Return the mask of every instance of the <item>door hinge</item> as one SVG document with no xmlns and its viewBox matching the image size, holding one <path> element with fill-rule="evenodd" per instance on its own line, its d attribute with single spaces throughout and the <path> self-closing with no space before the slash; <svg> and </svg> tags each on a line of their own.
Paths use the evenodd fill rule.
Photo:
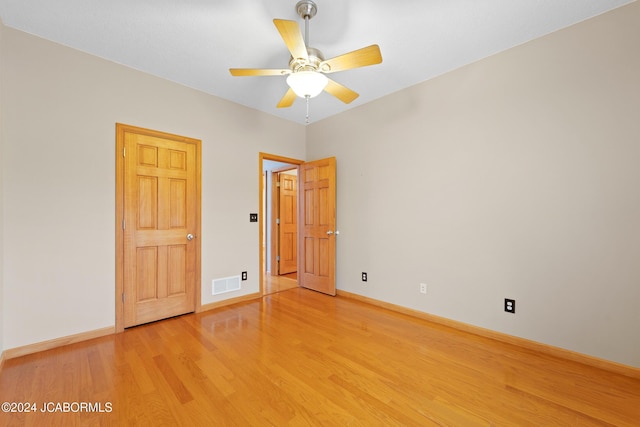
<svg viewBox="0 0 640 427">
<path fill-rule="evenodd" d="M 123 304 L 125 301 L 125 295 L 124 291 L 121 295 L 122 300 Z"/>
<path fill-rule="evenodd" d="M 126 157 L 126 148 L 127 147 L 123 148 L 123 157 Z"/>
<path fill-rule="evenodd" d="M 276 220 L 276 224 L 279 225 L 280 223 L 280 218 L 277 218 Z"/>
<path fill-rule="evenodd" d="M 276 261 L 280 262 L 278 261 L 280 261 L 280 256 L 276 256 Z"/>
<path fill-rule="evenodd" d="M 122 221 L 122 229 L 125 230 L 126 228 L 126 223 L 124 219 Z"/>
<path fill-rule="evenodd" d="M 280 187 L 280 182 L 278 182 L 280 181 L 276 182 L 276 187 Z"/>
</svg>

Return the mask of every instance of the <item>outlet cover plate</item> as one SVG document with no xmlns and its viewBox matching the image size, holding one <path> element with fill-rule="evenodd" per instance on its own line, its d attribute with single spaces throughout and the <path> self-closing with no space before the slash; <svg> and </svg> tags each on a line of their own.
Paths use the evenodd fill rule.
<svg viewBox="0 0 640 427">
<path fill-rule="evenodd" d="M 515 300 L 513 299 L 509 299 L 505 298 L 504 303 L 504 311 L 510 313 L 515 314 Z"/>
<path fill-rule="evenodd" d="M 363 282 L 367 282 L 368 278 L 368 276 L 366 272 L 362 272 L 362 273 L 361 277 Z"/>
<path fill-rule="evenodd" d="M 245 271 L 244 270 L 241 274 L 241 279 L 242 281 L 246 281 L 247 279 L 247 272 Z"/>
</svg>

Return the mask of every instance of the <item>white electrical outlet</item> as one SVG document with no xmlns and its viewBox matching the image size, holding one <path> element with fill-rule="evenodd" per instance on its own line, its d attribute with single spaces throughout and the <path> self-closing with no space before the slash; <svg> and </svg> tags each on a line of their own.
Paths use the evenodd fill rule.
<svg viewBox="0 0 640 427">
<path fill-rule="evenodd" d="M 427 284 L 425 283 L 420 283 L 420 293 L 425 294 L 427 293 Z"/>
</svg>

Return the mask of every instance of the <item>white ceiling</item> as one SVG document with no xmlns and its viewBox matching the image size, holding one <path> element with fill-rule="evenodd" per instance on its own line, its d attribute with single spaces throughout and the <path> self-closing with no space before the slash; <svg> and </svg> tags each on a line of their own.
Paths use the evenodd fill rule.
<svg viewBox="0 0 640 427">
<path fill-rule="evenodd" d="M 299 123 L 305 123 L 305 101 L 299 98 L 289 109 L 276 109 L 276 105 L 287 89 L 284 77 L 231 77 L 228 68 L 288 68 L 289 54 L 272 21 L 276 18 L 297 20 L 305 27 L 295 11 L 295 0 L 0 0 L 0 17 L 6 25 L 181 84 Z M 325 92 L 310 102 L 311 122 L 325 118 L 442 74 L 459 67 L 631 2 L 626 0 L 317 0 L 318 13 L 310 22 L 310 45 L 319 49 L 329 58 L 375 43 L 381 47 L 383 64 L 331 74 L 332 79 L 360 93 L 360 97 L 347 106 Z"/>
</svg>

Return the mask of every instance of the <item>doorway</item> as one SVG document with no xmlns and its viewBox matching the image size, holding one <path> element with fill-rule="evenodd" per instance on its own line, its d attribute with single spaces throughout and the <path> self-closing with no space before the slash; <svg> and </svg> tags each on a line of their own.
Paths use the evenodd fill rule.
<svg viewBox="0 0 640 427">
<path fill-rule="evenodd" d="M 296 279 L 297 275 L 297 248 L 298 232 L 297 221 L 298 217 L 297 168 L 291 165 L 271 171 L 270 179 L 271 183 L 271 202 L 269 211 L 269 201 L 267 196 L 267 216 L 270 227 L 271 244 L 270 256 L 267 260 L 267 270 L 274 276 Z"/>
<path fill-rule="evenodd" d="M 279 168 L 293 167 L 297 169 L 298 190 L 297 229 L 298 241 L 296 250 L 297 254 L 296 279 L 299 286 L 333 296 L 336 296 L 336 282 L 335 278 L 336 264 L 336 238 L 339 234 L 336 225 L 336 158 L 332 157 L 307 162 L 263 153 L 259 153 L 259 204 L 260 208 L 259 227 L 260 293 L 264 295 L 273 291 L 267 288 L 267 278 L 273 278 L 273 265 L 267 272 L 268 257 L 266 253 L 272 242 L 267 236 L 269 222 L 267 216 L 270 210 L 266 202 L 269 186 L 265 184 L 270 174 L 266 173 L 265 161 L 273 161 L 283 163 Z"/>
<path fill-rule="evenodd" d="M 297 219 L 298 215 L 297 196 L 297 177 L 298 167 L 303 161 L 269 154 L 261 153 L 260 158 L 261 195 L 260 204 L 261 231 L 260 242 L 260 289 L 262 295 L 267 295 L 298 287 L 297 273 L 298 254 Z"/>
</svg>

